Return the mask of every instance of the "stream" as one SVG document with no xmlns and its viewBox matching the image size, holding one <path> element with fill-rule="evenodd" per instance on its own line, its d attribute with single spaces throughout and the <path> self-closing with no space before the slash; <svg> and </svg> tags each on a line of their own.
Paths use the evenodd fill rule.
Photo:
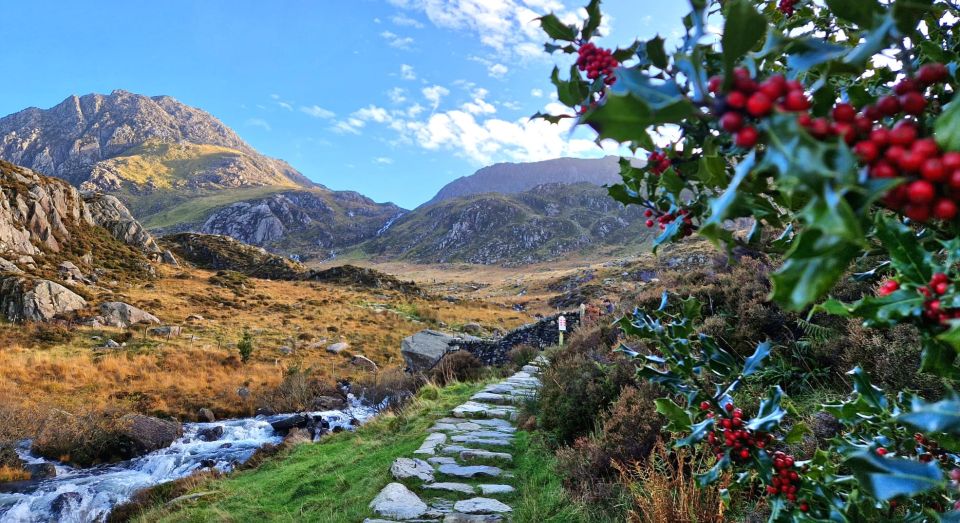
<svg viewBox="0 0 960 523">
<path fill-rule="evenodd" d="M 290 413 L 271 416 L 223 420 L 212 423 L 183 423 L 183 436 L 168 447 L 128 461 L 86 468 L 74 468 L 38 457 L 29 452 L 29 442 L 24 442 L 17 451 L 26 463 L 52 463 L 56 468 L 56 477 L 38 481 L 0 487 L 0 522 L 40 522 L 57 521 L 63 523 L 103 521 L 113 507 L 128 500 L 139 490 L 184 477 L 201 468 L 212 465 L 224 473 L 249 459 L 257 449 L 267 444 L 280 444 L 284 438 L 273 430 L 271 423 L 286 418 Z M 322 416 L 330 425 L 331 431 L 337 427 L 352 430 L 351 418 L 364 422 L 377 413 L 376 409 L 365 405 L 351 396 L 350 407 L 342 411 L 309 412 L 313 416 Z M 196 436 L 200 430 L 223 426 L 223 435 L 215 441 L 204 441 Z"/>
</svg>

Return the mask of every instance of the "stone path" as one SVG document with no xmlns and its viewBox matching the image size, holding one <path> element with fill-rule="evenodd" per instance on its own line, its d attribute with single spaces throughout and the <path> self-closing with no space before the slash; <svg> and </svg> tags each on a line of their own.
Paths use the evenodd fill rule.
<svg viewBox="0 0 960 523">
<path fill-rule="evenodd" d="M 487 386 L 465 403 L 453 409 L 452 416 L 440 419 L 431 427 L 422 445 L 409 457 L 397 458 L 390 468 L 395 481 L 387 485 L 369 505 L 376 517 L 366 519 L 364 523 L 408 522 L 489 523 L 510 521 L 512 511 L 509 502 L 514 492 L 511 453 L 513 436 L 516 431 L 517 405 L 534 396 L 539 385 L 540 366 L 547 364 L 544 356 L 538 356 L 533 363 L 501 382 Z"/>
</svg>

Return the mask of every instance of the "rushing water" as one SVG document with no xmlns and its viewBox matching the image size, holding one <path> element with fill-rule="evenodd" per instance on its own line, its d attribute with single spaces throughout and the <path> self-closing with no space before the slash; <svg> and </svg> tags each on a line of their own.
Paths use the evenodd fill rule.
<svg viewBox="0 0 960 523">
<path fill-rule="evenodd" d="M 128 500 L 136 491 L 186 476 L 212 462 L 219 471 L 227 471 L 250 458 L 256 450 L 266 444 L 279 444 L 283 438 L 274 431 L 270 423 L 284 418 L 290 415 L 271 416 L 218 421 L 213 423 L 189 423 L 183 425 L 184 435 L 168 447 L 129 461 L 83 469 L 75 468 L 44 460 L 29 453 L 29 444 L 24 444 L 20 450 L 21 458 L 30 463 L 54 463 L 57 471 L 56 477 L 17 486 L 15 491 L 0 492 L 0 522 L 38 522 L 57 521 L 65 523 L 102 521 L 114 506 Z M 312 416 L 321 416 L 329 422 L 331 430 L 337 427 L 352 429 L 351 418 L 363 422 L 375 414 L 376 409 L 361 405 L 359 401 L 351 397 L 351 407 L 345 411 L 313 412 Z M 196 436 L 199 431 L 218 426 L 223 427 L 223 435 L 215 441 L 204 441 Z"/>
</svg>

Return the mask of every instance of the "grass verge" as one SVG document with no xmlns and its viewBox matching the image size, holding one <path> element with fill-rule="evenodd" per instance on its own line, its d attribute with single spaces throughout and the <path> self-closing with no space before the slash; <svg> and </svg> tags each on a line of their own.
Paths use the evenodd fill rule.
<svg viewBox="0 0 960 523">
<path fill-rule="evenodd" d="M 165 521 L 277 521 L 360 522 L 369 514 L 368 504 L 391 479 L 389 470 L 394 458 L 410 455 L 421 444 L 430 425 L 481 388 L 483 383 L 455 383 L 443 388 L 427 385 L 401 413 L 396 415 L 386 414 L 352 432 L 345 432 L 327 437 L 317 444 L 300 445 L 287 454 L 265 463 L 255 470 L 241 472 L 198 486 L 197 492 L 209 493 L 195 500 L 183 502 L 174 507 L 155 507 L 139 515 L 134 521 L 150 522 Z"/>
</svg>

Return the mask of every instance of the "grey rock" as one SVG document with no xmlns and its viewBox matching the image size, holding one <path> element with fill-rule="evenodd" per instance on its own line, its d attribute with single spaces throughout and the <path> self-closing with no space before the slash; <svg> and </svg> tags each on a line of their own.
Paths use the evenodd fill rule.
<svg viewBox="0 0 960 523">
<path fill-rule="evenodd" d="M 47 280 L 36 280 L 20 276 L 8 276 L 0 280 L 0 310 L 7 319 L 14 322 L 33 321 L 48 321 L 62 315 L 82 309 L 87 306 L 87 302 L 82 297 L 60 284 Z"/>
<path fill-rule="evenodd" d="M 435 455 L 437 446 L 444 444 L 447 439 L 447 435 L 441 432 L 435 432 L 428 435 L 422 445 L 418 449 L 414 451 L 414 454 L 431 455 Z"/>
<path fill-rule="evenodd" d="M 131 442 L 130 446 L 134 456 L 138 456 L 167 447 L 182 435 L 182 428 L 180 424 L 174 421 L 164 420 L 148 416 L 134 414 L 123 416 L 121 433 Z"/>
<path fill-rule="evenodd" d="M 501 475 L 503 471 L 497 467 L 481 465 L 468 466 L 452 465 L 442 465 L 437 469 L 440 473 L 445 475 L 463 478 L 488 477 L 497 477 Z"/>
<path fill-rule="evenodd" d="M 478 486 L 478 487 L 482 495 L 491 495 L 511 493 L 515 491 L 515 488 L 509 485 L 497 484 L 482 484 Z"/>
<path fill-rule="evenodd" d="M 337 354 L 343 351 L 348 349 L 350 345 L 346 342 L 339 342 L 330 345 L 326 347 L 326 351 L 330 353 Z"/>
<path fill-rule="evenodd" d="M 480 514 L 507 513 L 513 511 L 509 506 L 497 500 L 489 498 L 476 497 L 466 500 L 456 502 L 453 509 L 459 512 L 469 514 Z"/>
<path fill-rule="evenodd" d="M 143 310 L 123 302 L 106 302 L 100 305 L 100 312 L 105 324 L 117 327 L 124 328 L 140 324 L 161 324 L 160 320 L 155 316 Z"/>
<path fill-rule="evenodd" d="M 277 349 L 281 354 L 286 355 L 292 355 L 294 351 L 291 347 L 287 346 L 282 346 Z"/>
<path fill-rule="evenodd" d="M 434 469 L 429 463 L 421 459 L 401 458 L 397 458 L 391 466 L 391 473 L 395 479 L 401 479 L 416 478 L 426 482 L 432 482 L 434 479 Z"/>
<path fill-rule="evenodd" d="M 479 392 L 471 397 L 471 400 L 482 403 L 486 403 L 500 405 L 509 405 L 514 403 L 515 399 L 512 397 L 500 394 L 496 394 L 488 392 Z"/>
<path fill-rule="evenodd" d="M 453 512 L 444 516 L 443 523 L 498 523 L 504 521 L 502 516 L 495 514 L 486 514 L 482 515 L 478 514 L 464 514 Z"/>
<path fill-rule="evenodd" d="M 490 438 L 473 437 L 464 435 L 458 435 L 451 438 L 454 442 L 469 445 L 482 445 L 506 447 L 512 444 L 510 437 L 500 439 Z"/>
<path fill-rule="evenodd" d="M 198 429 L 197 436 L 201 440 L 209 442 L 219 440 L 223 436 L 224 430 L 223 426 L 219 425 L 215 426 Z"/>
<path fill-rule="evenodd" d="M 312 408 L 315 410 L 325 411 L 336 410 L 341 410 L 347 407 L 347 403 L 346 400 L 340 397 L 326 396 L 319 396 L 312 402 Z"/>
<path fill-rule="evenodd" d="M 462 326 L 462 331 L 466 333 L 471 335 L 478 336 L 483 333 L 483 327 L 479 323 L 471 322 L 472 323 L 467 323 Z"/>
<path fill-rule="evenodd" d="M 22 270 L 14 263 L 0 257 L 0 273 L 20 274 L 24 274 L 24 271 Z"/>
<path fill-rule="evenodd" d="M 425 484 L 422 488 L 426 489 L 441 490 L 453 492 L 458 492 L 468 494 L 476 494 L 476 489 L 472 486 L 464 483 L 448 482 L 440 482 L 436 483 Z"/>
<path fill-rule="evenodd" d="M 372 501 L 369 506 L 373 511 L 382 516 L 399 519 L 414 519 L 423 516 L 430 508 L 418 496 L 402 484 L 398 483 L 389 483 L 381 491 Z"/>
<path fill-rule="evenodd" d="M 150 334 L 155 336 L 171 338 L 172 337 L 180 337 L 182 334 L 182 327 L 178 326 L 162 326 L 158 327 L 150 328 L 149 331 Z"/>
<path fill-rule="evenodd" d="M 198 412 L 198 416 L 197 416 L 200 421 L 205 422 L 211 423 L 216 421 L 215 415 L 211 409 L 207 408 L 201 408 Z"/>
<path fill-rule="evenodd" d="M 511 454 L 503 452 L 495 452 L 483 450 L 466 450 L 459 452 L 460 459 L 464 461 L 491 460 L 495 460 L 507 462 L 512 462 L 513 458 Z"/>
<path fill-rule="evenodd" d="M 104 344 L 105 349 L 106 348 L 117 348 L 121 347 L 121 345 L 115 341 L 111 339 L 107 339 Z"/>
<path fill-rule="evenodd" d="M 107 230 L 117 239 L 127 244 L 135 247 L 144 253 L 160 260 L 162 256 L 162 251 L 152 236 L 134 217 L 126 206 L 118 199 L 112 195 L 97 193 L 86 193 L 83 197 L 95 223 Z"/>
<path fill-rule="evenodd" d="M 73 263 L 69 261 L 62 261 L 58 266 L 58 274 L 62 280 L 73 280 L 79 282 L 84 282 L 86 279 L 81 270 Z"/>
<path fill-rule="evenodd" d="M 36 463 L 34 464 L 26 464 L 24 467 L 30 475 L 30 479 L 34 481 L 39 480 L 53 478 L 57 474 L 55 465 L 51 463 Z"/>
<path fill-rule="evenodd" d="M 433 367 L 441 358 L 464 338 L 458 337 L 432 330 L 424 330 L 402 339 L 401 352 L 408 370 L 415 372 L 426 371 Z M 473 339 L 471 336 L 465 339 Z"/>
<path fill-rule="evenodd" d="M 455 464 L 457 463 L 455 459 L 451 457 L 445 456 L 434 456 L 436 457 L 431 457 L 426 460 L 433 465 Z"/>
</svg>

